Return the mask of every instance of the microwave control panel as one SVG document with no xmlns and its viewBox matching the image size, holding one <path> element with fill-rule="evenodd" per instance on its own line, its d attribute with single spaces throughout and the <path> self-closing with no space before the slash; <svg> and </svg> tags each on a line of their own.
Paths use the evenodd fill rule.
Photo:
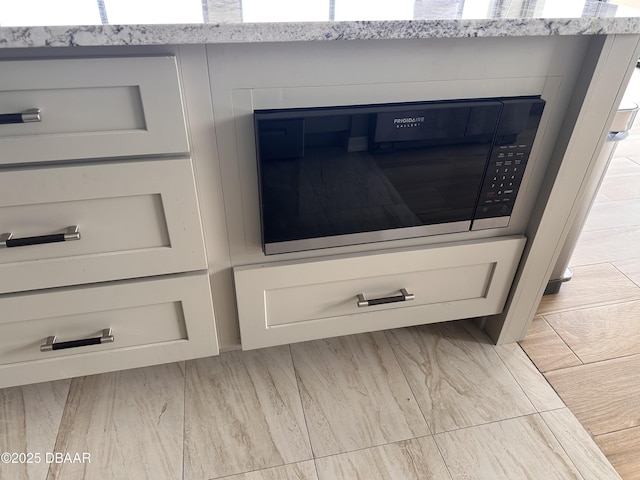
<svg viewBox="0 0 640 480">
<path fill-rule="evenodd" d="M 480 197 L 479 203 L 475 218 L 485 218 L 510 216 L 524 173 L 531 146 L 524 144 L 497 147 L 492 155 Z"/>
<path fill-rule="evenodd" d="M 520 124 L 516 130 L 513 120 L 510 124 L 500 126 L 506 134 L 501 136 L 500 141 L 495 143 L 491 153 L 483 183 L 481 188 L 473 223 L 472 230 L 507 226 L 521 185 L 545 101 L 538 99 L 532 100 L 517 100 L 504 106 L 508 114 L 511 109 L 516 115 L 506 115 L 510 119 L 518 118 L 520 123 L 526 118 L 525 125 Z M 528 115 L 523 115 L 522 108 L 528 109 Z"/>
</svg>

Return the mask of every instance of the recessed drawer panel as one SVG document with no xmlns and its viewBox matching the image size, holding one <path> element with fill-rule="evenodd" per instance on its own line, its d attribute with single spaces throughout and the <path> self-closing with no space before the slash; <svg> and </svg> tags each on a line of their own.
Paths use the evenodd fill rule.
<svg viewBox="0 0 640 480">
<path fill-rule="evenodd" d="M 134 58 L 103 58 L 8 61 L 0 62 L 0 149 L 3 153 L 0 163 L 13 163 L 150 154 L 188 152 L 188 146 L 176 60 L 172 57 L 138 57 Z"/>
<path fill-rule="evenodd" d="M 0 387 L 22 383 L 33 382 L 175 361 L 218 354 L 218 349 L 208 276 L 204 273 L 196 275 L 178 275 L 143 281 L 118 282 L 87 287 L 56 289 L 33 293 L 0 296 L 0 309 L 3 313 L 0 319 Z"/>
<path fill-rule="evenodd" d="M 526 240 L 523 236 L 428 247 L 421 249 L 390 251 L 348 258 L 332 258 L 236 267 L 234 272 L 243 349 L 248 349 L 347 334 L 494 314 L 502 310 Z"/>
<path fill-rule="evenodd" d="M 0 191 L 0 293 L 139 277 L 203 269 L 207 267 L 192 168 L 189 158 L 158 161 L 112 163 L 25 169 L 3 172 L 1 177 L 3 187 Z"/>
</svg>

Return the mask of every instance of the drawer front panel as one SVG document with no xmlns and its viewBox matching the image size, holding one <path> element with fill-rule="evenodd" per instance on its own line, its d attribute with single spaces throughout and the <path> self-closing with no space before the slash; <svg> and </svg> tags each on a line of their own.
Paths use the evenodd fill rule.
<svg viewBox="0 0 640 480">
<path fill-rule="evenodd" d="M 502 310 L 526 240 L 522 237 L 509 237 L 505 239 L 472 242 L 413 250 L 391 251 L 358 257 L 239 267 L 234 269 L 239 317 L 243 349 L 248 349 L 347 334 L 494 314 Z M 364 299 L 382 299 L 379 304 L 357 306 Z M 413 298 L 399 302 L 402 288 Z"/>
<path fill-rule="evenodd" d="M 0 369 L 2 381 L 0 387 L 26 382 L 19 379 L 18 373 L 27 374 L 30 382 L 181 360 L 218 354 L 218 350 L 208 277 L 206 273 L 195 275 L 179 275 L 144 281 L 119 282 L 90 287 L 57 289 L 28 294 L 7 295 L 0 297 L 0 307 L 3 313 L 0 323 Z M 56 336 L 56 343 L 100 337 L 103 330 L 111 328 L 114 342 L 42 352 L 40 348 L 50 336 Z"/>
<path fill-rule="evenodd" d="M 8 186 L 0 191 L 0 234 L 12 234 L 15 239 L 8 240 L 7 245 L 29 238 L 33 244 L 0 249 L 0 293 L 181 272 L 207 268 L 193 174 L 189 158 L 146 162 L 134 162 L 17 170 L 2 173 L 2 183 Z M 78 226 L 79 240 L 40 244 L 49 235 L 59 234 L 72 226 Z"/>
<path fill-rule="evenodd" d="M 40 121 L 0 124 L 0 148 L 4 153 L 0 163 L 17 163 L 69 159 L 92 158 L 132 155 L 187 152 L 188 146 L 183 109 L 176 61 L 174 57 L 141 57 L 137 58 L 107 58 L 6 61 L 0 62 L 0 113 L 6 121 L 11 119 L 6 114 L 17 114 L 34 109 L 40 109 Z"/>
<path fill-rule="evenodd" d="M 269 327 L 291 324 L 347 315 L 357 315 L 372 310 L 407 308 L 443 302 L 485 298 L 496 263 L 490 262 L 482 264 L 435 270 L 425 269 L 404 273 L 318 284 L 271 289 L 265 290 L 265 303 L 267 311 L 275 313 L 267 319 Z M 369 306 L 358 306 L 358 294 L 363 294 L 365 299 L 380 299 L 381 303 L 387 299 L 400 297 L 400 288 L 405 288 L 414 298 L 400 303 L 395 301 Z"/>
</svg>

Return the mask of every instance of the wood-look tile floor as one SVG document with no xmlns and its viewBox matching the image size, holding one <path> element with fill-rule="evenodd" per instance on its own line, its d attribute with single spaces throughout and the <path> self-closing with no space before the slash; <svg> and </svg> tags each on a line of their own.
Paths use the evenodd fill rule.
<svg viewBox="0 0 640 480">
<path fill-rule="evenodd" d="M 246 352 L 228 352 L 215 357 L 0 390 L 0 452 L 40 453 L 42 460 L 36 464 L 0 463 L 0 479 L 61 480 L 89 479 L 244 480 L 438 479 L 620 480 L 618 475 L 592 438 L 517 344 L 496 346 L 469 320 L 313 341 Z M 48 453 L 89 455 L 90 462 L 63 463 L 47 462 Z M 602 448 L 629 447 L 623 440 L 614 437 L 603 439 Z"/>
<path fill-rule="evenodd" d="M 535 319 L 526 337 L 520 344 L 572 412 L 591 435 L 624 480 L 640 480 L 640 120 L 636 120 L 628 138 L 619 144 L 570 261 L 574 279 L 562 286 L 558 294 L 543 297 Z M 640 69 L 636 69 L 626 96 L 631 100 L 640 103 Z"/>
</svg>

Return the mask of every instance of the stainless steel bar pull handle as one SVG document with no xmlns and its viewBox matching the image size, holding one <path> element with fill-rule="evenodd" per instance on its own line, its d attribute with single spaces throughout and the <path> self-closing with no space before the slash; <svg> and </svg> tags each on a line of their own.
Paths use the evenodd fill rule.
<svg viewBox="0 0 640 480">
<path fill-rule="evenodd" d="M 41 110 L 38 108 L 33 108 L 17 113 L 4 114 L 0 114 L 0 125 L 5 124 L 17 124 L 26 123 L 41 122 Z"/>
<path fill-rule="evenodd" d="M 115 341 L 111 328 L 107 328 L 102 330 L 102 336 L 85 339 L 67 341 L 63 342 L 56 342 L 57 336 L 49 336 L 44 344 L 40 345 L 40 352 L 46 352 L 79 347 L 93 345 L 97 345 L 107 343 L 111 343 Z"/>
<path fill-rule="evenodd" d="M 366 300 L 364 294 L 358 294 L 357 296 L 358 300 L 357 305 L 359 307 L 363 307 L 379 305 L 398 302 L 410 301 L 415 299 L 415 295 L 408 293 L 406 289 L 402 288 L 399 295 Z"/>
<path fill-rule="evenodd" d="M 79 227 L 74 225 L 67 227 L 64 233 L 46 235 L 31 237 L 13 238 L 13 233 L 4 233 L 0 234 L 0 248 L 9 248 L 25 246 L 60 242 L 78 240 L 81 238 Z"/>
</svg>

